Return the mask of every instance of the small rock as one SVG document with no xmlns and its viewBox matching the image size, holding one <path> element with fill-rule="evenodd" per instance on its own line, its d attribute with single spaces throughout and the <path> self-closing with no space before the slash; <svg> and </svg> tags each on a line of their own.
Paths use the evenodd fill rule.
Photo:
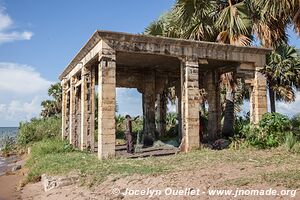
<svg viewBox="0 0 300 200">
<path fill-rule="evenodd" d="M 14 166 L 13 166 L 11 171 L 14 172 L 21 169 L 22 166 L 20 165 L 16 165 Z"/>
<path fill-rule="evenodd" d="M 77 175 L 67 177 L 63 177 L 55 176 L 51 177 L 44 174 L 43 174 L 41 178 L 41 179 L 44 189 L 45 192 L 49 191 L 55 188 L 58 188 L 66 186 L 71 185 L 79 181 L 79 176 Z"/>
<path fill-rule="evenodd" d="M 29 156 L 31 153 L 31 147 L 28 147 L 27 152 Z"/>
</svg>

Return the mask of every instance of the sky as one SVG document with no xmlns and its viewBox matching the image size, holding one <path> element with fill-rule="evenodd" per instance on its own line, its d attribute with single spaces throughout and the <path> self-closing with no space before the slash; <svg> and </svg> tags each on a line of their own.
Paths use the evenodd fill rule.
<svg viewBox="0 0 300 200">
<path fill-rule="evenodd" d="M 109 0 L 91 0 L 87 1 L 77 0 L 46 0 L 42 1 L 36 0 L 0 0 L 0 127 L 11 126 L 18 126 L 19 122 L 28 120 L 39 115 L 41 109 L 40 102 L 47 98 L 47 90 L 50 85 L 59 81 L 58 77 L 65 67 L 94 32 L 98 29 L 134 33 L 141 33 L 147 25 L 158 17 L 164 12 L 170 9 L 175 0 Z M 117 100 L 120 114 L 141 115 L 141 95 L 134 89 L 117 89 Z M 297 102 L 289 105 L 278 103 L 279 111 L 287 113 L 295 112 L 300 106 L 300 95 L 298 95 Z M 291 44 L 295 45 L 300 49 L 300 40 L 292 33 Z"/>
</svg>

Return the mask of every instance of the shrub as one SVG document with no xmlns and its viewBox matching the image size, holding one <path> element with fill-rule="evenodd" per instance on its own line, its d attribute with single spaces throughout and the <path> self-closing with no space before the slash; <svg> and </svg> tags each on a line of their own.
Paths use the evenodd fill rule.
<svg viewBox="0 0 300 200">
<path fill-rule="evenodd" d="M 294 116 L 291 120 L 292 125 L 293 129 L 293 131 L 297 140 L 300 140 L 300 114 L 298 114 Z"/>
<path fill-rule="evenodd" d="M 286 139 L 286 135 L 291 134 L 292 134 L 292 129 L 291 122 L 288 117 L 278 113 L 266 113 L 261 120 L 258 125 L 259 126 L 249 125 L 244 126 L 243 131 L 242 130 L 244 137 L 245 135 L 246 141 L 251 145 L 260 148 L 267 148 L 276 147 L 284 143 Z"/>
<path fill-rule="evenodd" d="M 293 133 L 290 133 L 286 135 L 285 144 L 285 145 L 289 151 L 291 151 L 297 142 L 297 140 Z"/>
<path fill-rule="evenodd" d="M 248 125 L 250 124 L 250 119 L 246 117 L 245 118 L 240 116 L 238 116 L 235 120 L 233 129 L 235 137 L 237 137 L 237 135 L 241 135 L 243 131 L 243 128 Z"/>
<path fill-rule="evenodd" d="M 14 137 L 13 137 L 6 135 L 5 135 L 1 141 L 1 145 L 2 147 L 1 152 L 2 156 L 6 157 L 10 155 L 9 154 L 15 149 L 15 141 Z"/>
<path fill-rule="evenodd" d="M 19 132 L 17 136 L 17 143 L 22 146 L 26 146 L 30 143 L 39 141 L 44 139 L 51 138 L 56 138 L 60 137 L 61 133 L 61 118 L 57 117 L 48 117 L 50 118 L 38 119 L 33 118 L 30 122 L 20 123 L 19 130 Z"/>
<path fill-rule="evenodd" d="M 66 141 L 62 141 L 61 139 L 44 139 L 43 141 L 37 142 L 32 146 L 32 150 L 31 152 L 33 157 L 42 156 L 44 156 L 48 154 L 53 154 L 62 153 L 71 152 L 74 150 L 73 146 Z"/>
</svg>

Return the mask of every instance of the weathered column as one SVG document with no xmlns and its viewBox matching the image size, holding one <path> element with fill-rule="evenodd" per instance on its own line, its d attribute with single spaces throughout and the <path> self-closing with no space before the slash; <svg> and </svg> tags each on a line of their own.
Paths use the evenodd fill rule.
<svg viewBox="0 0 300 200">
<path fill-rule="evenodd" d="M 89 112 L 87 136 L 87 148 L 90 149 L 91 152 L 94 152 L 95 143 L 94 139 L 95 129 L 95 80 L 95 75 L 96 67 L 92 66 L 90 70 L 91 75 L 90 86 L 88 89 L 89 99 L 88 110 Z"/>
<path fill-rule="evenodd" d="M 208 124 L 209 140 L 215 140 L 220 136 L 221 128 L 221 114 L 220 93 L 220 82 L 219 84 L 220 77 L 218 72 L 216 71 L 208 71 L 206 74 L 207 94 L 208 106 L 209 104 L 208 113 Z"/>
<path fill-rule="evenodd" d="M 78 86 L 76 83 L 75 90 L 75 115 L 74 130 L 75 134 L 74 141 L 75 139 L 74 145 L 76 148 L 80 148 L 81 134 L 81 88 L 80 81 Z M 80 80 L 81 79 L 81 75 L 76 75 L 78 76 L 76 77 L 80 76 Z M 78 84 L 79 79 L 76 79 L 76 80 Z"/>
<path fill-rule="evenodd" d="M 156 103 L 157 107 L 157 130 L 160 135 L 165 135 L 166 131 L 166 122 L 167 106 L 167 102 L 166 91 L 163 91 L 163 92 L 157 95 Z"/>
<path fill-rule="evenodd" d="M 70 130 L 69 137 L 70 144 L 74 145 L 75 143 L 75 82 L 74 77 L 71 77 L 70 82 L 70 112 L 69 123 L 70 125 L 69 132 Z"/>
<path fill-rule="evenodd" d="M 192 61 L 182 62 L 182 70 L 181 72 L 183 76 L 183 89 L 182 93 L 183 107 L 183 117 L 182 115 L 184 125 L 183 128 L 184 135 L 183 140 L 184 144 L 181 144 L 181 150 L 186 152 L 190 150 L 195 148 L 199 148 L 200 144 L 199 133 L 199 102 L 200 94 L 199 96 L 198 69 L 198 62 L 196 61 L 190 62 Z"/>
<path fill-rule="evenodd" d="M 179 80 L 176 84 L 175 89 L 177 99 L 176 104 L 177 117 L 178 125 L 178 133 L 179 139 L 182 139 L 182 114 L 181 103 L 182 105 L 181 98 L 182 98 L 181 91 L 181 83 Z"/>
<path fill-rule="evenodd" d="M 255 76 L 252 83 L 252 90 L 250 94 L 250 121 L 255 124 L 258 124 L 262 117 L 267 111 L 267 85 L 265 76 L 258 71 L 259 69 L 258 67 L 255 72 Z"/>
<path fill-rule="evenodd" d="M 81 88 L 81 124 L 80 143 L 80 149 L 83 150 L 87 149 L 87 141 L 88 123 L 89 122 L 88 119 L 90 114 L 88 110 L 89 99 L 88 88 L 89 87 L 88 84 L 90 85 L 90 77 L 89 68 L 88 70 L 86 66 L 83 66 L 81 70 L 81 81 L 82 79 Z"/>
<path fill-rule="evenodd" d="M 81 96 L 81 138 L 80 149 L 83 150 L 87 149 L 88 150 L 92 152 L 94 151 L 94 98 L 94 74 L 93 76 L 94 68 L 92 67 L 90 68 L 84 67 L 82 69 L 82 75 Z"/>
<path fill-rule="evenodd" d="M 144 86 L 143 101 L 144 121 L 144 125 L 143 130 L 144 136 L 146 135 L 151 137 L 154 141 L 155 137 L 155 72 L 151 71 L 147 72 L 146 71 L 144 78 Z"/>
<path fill-rule="evenodd" d="M 98 108 L 98 159 L 104 159 L 115 155 L 115 122 L 116 100 L 116 58 L 115 54 L 112 50 L 111 52 L 104 52 L 108 54 L 99 53 L 99 61 L 100 61 L 99 65 L 98 86 L 99 103 Z"/>
<path fill-rule="evenodd" d="M 66 132 L 67 126 L 67 115 L 66 117 L 67 113 L 67 91 L 66 91 L 67 89 L 65 79 L 63 79 L 61 83 L 62 93 L 62 140 L 68 139 L 68 137 L 69 133 Z"/>
<path fill-rule="evenodd" d="M 70 115 L 71 111 L 70 107 L 71 109 L 70 102 L 70 81 L 68 81 L 68 89 L 66 99 L 66 116 L 65 120 L 66 124 L 65 130 L 66 140 L 70 141 L 70 131 L 71 127 L 70 126 L 71 120 Z"/>
</svg>

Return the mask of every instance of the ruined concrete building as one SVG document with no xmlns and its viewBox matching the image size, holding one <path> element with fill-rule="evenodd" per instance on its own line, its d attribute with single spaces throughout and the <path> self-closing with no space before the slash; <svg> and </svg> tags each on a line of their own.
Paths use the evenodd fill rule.
<svg viewBox="0 0 300 200">
<path fill-rule="evenodd" d="M 174 87 L 176 92 L 179 130 L 183 143 L 183 150 L 187 151 L 200 146 L 199 127 L 201 126 L 199 118 L 199 110 L 202 99 L 201 91 L 205 89 L 208 105 L 208 125 L 209 137 L 213 139 L 218 138 L 221 130 L 220 75 L 229 72 L 234 72 L 235 78 L 239 78 L 251 87 L 250 102 L 250 115 L 252 123 L 257 123 L 267 110 L 266 79 L 259 71 L 265 64 L 265 56 L 270 50 L 261 48 L 249 47 L 241 47 L 224 44 L 140 35 L 103 31 L 96 31 L 73 59 L 60 76 L 63 91 L 62 110 L 62 137 L 69 140 L 71 144 L 83 150 L 85 149 L 94 150 L 94 133 L 98 135 L 98 155 L 99 159 L 115 156 L 115 129 L 116 87 L 136 88 L 143 96 L 144 134 L 153 135 L 158 127 L 160 131 L 164 130 L 165 109 L 159 112 L 159 124 L 156 128 L 155 119 L 155 103 L 165 101 L 161 98 L 168 87 Z M 98 94 L 98 116 L 95 116 L 95 94 Z M 95 117 L 98 117 L 98 132 L 95 133 Z M 95 85 L 97 85 L 98 92 L 95 92 Z"/>
</svg>

